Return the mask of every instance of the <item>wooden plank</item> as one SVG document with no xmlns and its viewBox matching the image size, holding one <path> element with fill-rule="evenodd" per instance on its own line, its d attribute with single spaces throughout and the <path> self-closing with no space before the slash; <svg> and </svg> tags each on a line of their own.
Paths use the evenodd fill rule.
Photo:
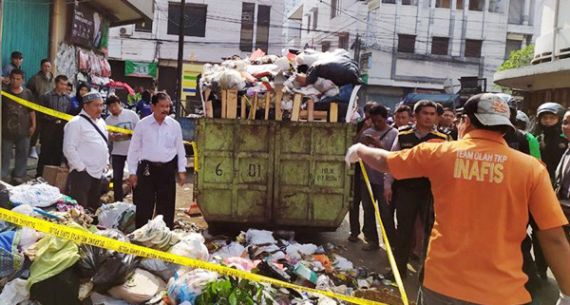
<svg viewBox="0 0 570 305">
<path fill-rule="evenodd" d="M 221 118 L 226 118 L 227 110 L 227 90 L 222 90 L 221 105 Z"/>
<path fill-rule="evenodd" d="M 271 99 L 271 92 L 266 92 L 265 97 L 265 107 L 264 120 L 268 120 L 269 118 L 270 105 Z"/>
<path fill-rule="evenodd" d="M 258 105 L 258 95 L 256 94 L 255 93 L 253 97 L 253 101 L 252 105 L 250 109 L 249 116 L 249 120 L 254 120 Z"/>
<path fill-rule="evenodd" d="M 314 101 L 315 100 L 311 99 L 307 102 L 307 109 L 308 113 L 307 117 L 307 121 L 311 122 L 314 121 Z"/>
<path fill-rule="evenodd" d="M 212 101 L 206 101 L 206 110 L 205 108 L 206 113 L 206 117 L 209 118 L 213 118 L 213 106 Z"/>
<path fill-rule="evenodd" d="M 243 121 L 244 120 L 246 119 L 247 103 L 247 99 L 246 95 L 243 95 L 241 99 L 241 106 L 240 117 Z"/>
<path fill-rule="evenodd" d="M 226 117 L 229 119 L 236 119 L 237 117 L 237 107 L 238 91 L 234 89 L 227 91 L 227 108 Z"/>
<path fill-rule="evenodd" d="M 300 94 L 295 94 L 293 102 L 293 106 L 292 110 L 291 121 L 298 121 L 300 113 L 302 100 L 302 95 Z"/>
<path fill-rule="evenodd" d="M 329 117 L 329 122 L 336 123 L 338 120 L 338 104 L 333 102 L 333 103 L 330 104 Z"/>
<path fill-rule="evenodd" d="M 277 121 L 281 121 L 283 113 L 282 112 L 281 104 L 283 96 L 283 90 L 282 92 L 283 86 L 277 86 L 275 90 L 276 90 L 275 101 L 275 120 Z"/>
</svg>

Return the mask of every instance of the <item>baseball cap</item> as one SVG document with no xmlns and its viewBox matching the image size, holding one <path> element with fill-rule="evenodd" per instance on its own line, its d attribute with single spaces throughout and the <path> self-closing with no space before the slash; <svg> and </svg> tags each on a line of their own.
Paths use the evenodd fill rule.
<svg viewBox="0 0 570 305">
<path fill-rule="evenodd" d="M 473 114 L 483 126 L 508 126 L 515 129 L 510 120 L 510 111 L 508 103 L 499 96 L 492 93 L 483 93 L 471 97 L 464 105 L 463 108 L 458 110 L 463 114 Z"/>
<path fill-rule="evenodd" d="M 90 92 L 82 96 L 82 103 L 89 103 L 96 100 L 102 100 L 102 97 L 100 93 L 98 92 Z"/>
</svg>

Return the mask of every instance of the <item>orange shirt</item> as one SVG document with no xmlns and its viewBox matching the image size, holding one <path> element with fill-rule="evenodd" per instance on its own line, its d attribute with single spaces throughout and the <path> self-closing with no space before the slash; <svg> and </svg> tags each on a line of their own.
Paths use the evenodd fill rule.
<svg viewBox="0 0 570 305">
<path fill-rule="evenodd" d="M 563 226 L 567 221 L 552 188 L 546 168 L 534 158 L 509 148 L 499 133 L 482 130 L 472 130 L 460 141 L 439 143 L 423 143 L 411 149 L 393 153 L 387 160 L 390 171 L 397 180 L 418 177 L 426 177 L 430 180 L 434 199 L 435 219 L 426 260 L 424 287 L 447 296 L 472 303 L 510 305 L 529 303 L 531 298 L 524 286 L 528 278 L 522 271 L 523 260 L 521 246 L 526 233 L 530 212 L 541 230 Z"/>
</svg>

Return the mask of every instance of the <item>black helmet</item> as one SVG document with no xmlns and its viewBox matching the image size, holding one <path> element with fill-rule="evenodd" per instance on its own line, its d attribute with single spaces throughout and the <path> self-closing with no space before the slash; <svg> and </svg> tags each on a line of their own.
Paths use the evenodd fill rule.
<svg viewBox="0 0 570 305">
<path fill-rule="evenodd" d="M 563 117 L 566 110 L 563 106 L 557 103 L 551 102 L 547 102 L 542 104 L 537 108 L 537 117 L 540 117 L 542 114 L 547 113 L 555 114 L 561 118 Z"/>
</svg>

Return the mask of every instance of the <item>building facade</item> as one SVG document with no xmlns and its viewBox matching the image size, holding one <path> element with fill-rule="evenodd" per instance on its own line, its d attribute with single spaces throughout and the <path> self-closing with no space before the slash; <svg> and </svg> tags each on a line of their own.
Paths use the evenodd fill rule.
<svg viewBox="0 0 570 305">
<path fill-rule="evenodd" d="M 535 0 L 370 0 L 366 1 L 348 0 L 334 0 L 328 1 L 304 0 L 289 13 L 289 19 L 302 18 L 302 28 L 299 46 L 307 46 L 322 50 L 339 47 L 353 51 L 359 46 L 355 55 L 359 61 L 364 78 L 368 84 L 367 91 L 368 99 L 378 101 L 390 106 L 396 103 L 406 94 L 412 92 L 444 92 L 444 84 L 448 84 L 448 93 L 459 89 L 456 79 L 465 76 L 487 78 L 488 84 L 493 84 L 493 74 L 513 49 L 519 49 L 532 41 L 535 31 Z"/>
<path fill-rule="evenodd" d="M 219 0 L 203 1 L 187 0 L 184 10 L 184 62 L 192 65 L 193 73 L 198 73 L 204 63 L 220 63 L 224 57 L 235 55 L 246 56 L 256 49 L 261 49 L 270 54 L 281 54 L 281 49 L 285 46 L 283 42 L 283 22 L 284 16 L 282 0 L 253 0 L 249 1 Z M 134 86 L 142 85 L 148 88 L 153 82 L 159 90 L 165 90 L 172 94 L 176 92 L 178 47 L 179 23 L 181 4 L 179 0 L 156 0 L 153 19 L 134 25 L 129 25 L 112 28 L 110 32 L 109 55 L 114 72 L 113 79 L 125 81 Z M 158 69 L 156 79 L 124 76 L 124 66 L 126 62 L 157 63 Z"/>
</svg>

